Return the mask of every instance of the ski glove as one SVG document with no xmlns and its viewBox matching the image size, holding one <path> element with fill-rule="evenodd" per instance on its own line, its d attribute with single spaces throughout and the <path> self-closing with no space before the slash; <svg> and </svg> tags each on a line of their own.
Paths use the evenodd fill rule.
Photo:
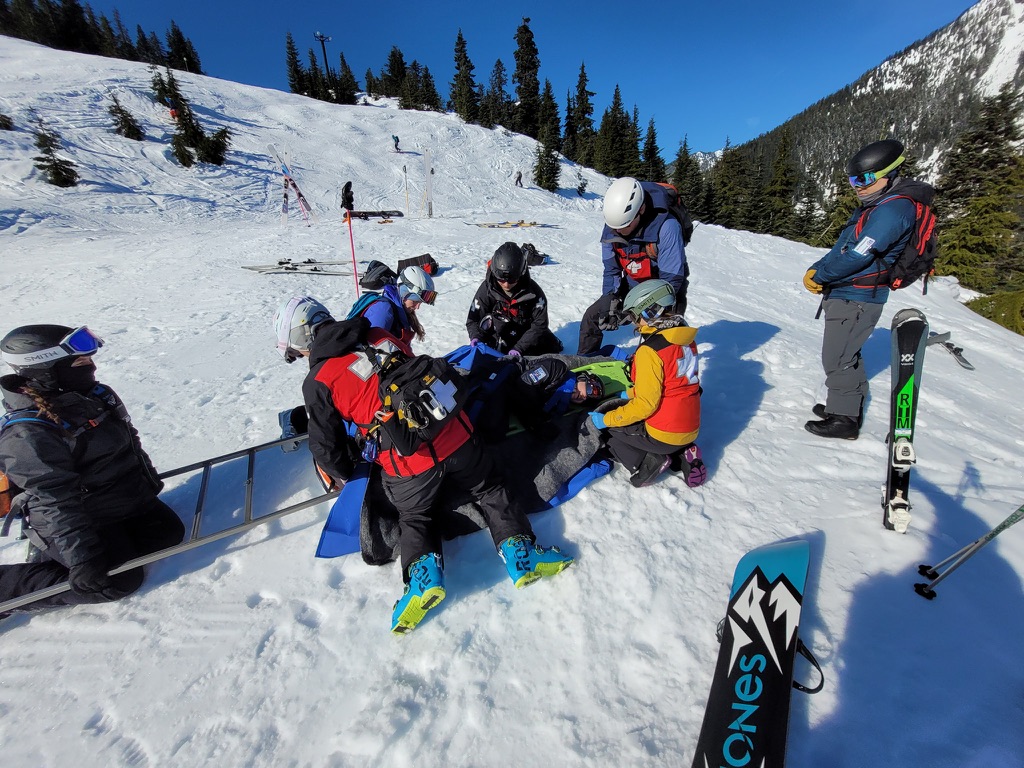
<svg viewBox="0 0 1024 768">
<path fill-rule="evenodd" d="M 72 592 L 82 596 L 101 596 L 107 599 L 116 599 L 116 592 L 107 573 L 108 562 L 106 557 L 102 555 L 71 567 L 68 579 Z"/>
<path fill-rule="evenodd" d="M 804 287 L 810 292 L 816 294 L 821 294 L 823 290 L 823 286 L 812 279 L 816 273 L 816 269 L 811 268 L 807 270 L 803 278 Z"/>
<path fill-rule="evenodd" d="M 598 429 L 602 430 L 608 428 L 605 422 L 605 415 L 597 412 L 590 412 L 589 415 L 593 423 Z"/>
<path fill-rule="evenodd" d="M 521 357 L 521 353 L 516 349 L 512 349 L 507 352 L 507 357 L 512 358 L 517 358 Z"/>
<path fill-rule="evenodd" d="M 480 339 L 476 338 L 472 338 L 470 341 L 470 347 L 474 348 L 481 343 Z"/>
</svg>

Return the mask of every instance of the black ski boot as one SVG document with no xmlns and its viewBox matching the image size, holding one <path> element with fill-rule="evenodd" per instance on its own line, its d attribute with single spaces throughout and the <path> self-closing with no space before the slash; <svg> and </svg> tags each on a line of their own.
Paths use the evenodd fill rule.
<svg viewBox="0 0 1024 768">
<path fill-rule="evenodd" d="M 822 421 L 809 421 L 805 423 L 805 429 L 813 434 L 823 437 L 853 440 L 858 439 L 859 429 L 855 418 L 828 413 Z"/>
<path fill-rule="evenodd" d="M 817 402 L 812 409 L 812 413 L 820 419 L 827 419 L 829 415 L 826 410 L 826 405 Z M 859 411 L 857 422 L 858 430 L 863 427 L 863 417 L 864 411 L 862 405 Z"/>
<path fill-rule="evenodd" d="M 638 488 L 645 487 L 654 483 L 663 471 L 669 468 L 672 461 L 671 457 L 667 455 L 648 453 L 639 466 L 635 471 L 631 473 L 630 480 L 632 486 Z"/>
</svg>

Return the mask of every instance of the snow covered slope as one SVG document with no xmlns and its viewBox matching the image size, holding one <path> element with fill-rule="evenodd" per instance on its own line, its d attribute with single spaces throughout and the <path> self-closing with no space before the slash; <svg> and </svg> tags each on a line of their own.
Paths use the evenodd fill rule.
<svg viewBox="0 0 1024 768">
<path fill-rule="evenodd" d="M 388 634 L 391 607 L 401 590 L 397 565 L 369 568 L 357 557 L 318 561 L 312 557 L 326 509 L 319 507 L 155 565 L 143 590 L 118 604 L 77 608 L 0 623 L 0 736 L 5 764 L 51 766 L 493 766 L 678 766 L 691 761 L 717 652 L 715 636 L 737 559 L 750 547 L 799 536 L 811 542 L 812 566 L 802 634 L 825 668 L 826 689 L 813 698 L 794 693 L 789 768 L 1024 766 L 1024 675 L 1016 648 L 1024 630 L 1024 528 L 1010 529 L 941 587 L 932 604 L 913 594 L 918 563 L 934 563 L 985 532 L 1024 500 L 1024 445 L 1019 398 L 1023 340 L 962 307 L 955 282 L 939 280 L 924 297 L 915 287 L 894 296 L 864 354 L 874 394 L 859 441 L 826 442 L 803 431 L 821 381 L 816 303 L 799 281 L 819 252 L 781 239 L 699 225 L 691 245 L 690 322 L 701 327 L 704 424 L 700 439 L 711 473 L 707 486 L 691 491 L 675 475 L 636 491 L 619 468 L 561 508 L 533 517 L 539 536 L 578 557 L 567 573 L 520 593 L 510 585 L 486 535 L 467 536 L 446 546 L 449 600 L 414 633 L 398 640 Z M 442 265 L 437 305 L 422 309 L 428 354 L 465 343 L 464 317 L 489 255 L 506 239 L 533 243 L 553 260 L 533 273 L 550 295 L 553 329 L 573 350 L 582 312 L 599 293 L 600 198 L 609 180 L 586 170 L 587 193 L 575 194 L 575 167 L 565 166 L 561 194 L 512 186 L 516 169 L 529 180 L 536 144 L 523 137 L 464 125 L 453 116 L 399 111 L 385 101 L 349 108 L 182 73 L 181 83 L 206 128 L 228 125 L 235 136 L 226 166 L 183 169 L 169 158 L 169 116 L 148 98 L 148 71 L 140 65 L 62 53 L 0 37 L 0 111 L 13 116 L 19 130 L 0 133 L 1 331 L 29 322 L 87 323 L 107 340 L 97 359 L 101 379 L 121 393 L 157 466 L 165 470 L 277 437 L 276 412 L 300 402 L 301 365 L 286 366 L 275 350 L 270 316 L 283 298 L 308 292 L 342 314 L 356 297 L 350 277 L 263 276 L 239 268 L 280 258 L 349 259 L 350 238 L 338 212 L 340 186 L 352 179 L 358 207 L 408 210 L 395 224 L 355 221 L 353 238 L 359 262 L 432 253 Z M 930 349 L 925 363 L 911 531 L 903 537 L 883 530 L 878 499 L 884 474 L 890 318 L 906 305 L 922 308 L 936 331 L 950 330 L 978 370 L 967 373 L 945 351 Z M 317 493 L 307 453 L 273 451 L 257 463 L 257 505 L 267 511 Z M 84 182 L 69 191 L 47 186 L 33 168 L 29 107 L 60 135 Z M 290 151 L 300 185 L 322 216 L 318 228 L 280 220 L 281 180 L 265 149 L 270 142 Z M 239 519 L 244 471 L 236 466 L 214 477 L 210 526 Z M 105 110 L 110 90 L 140 119 L 148 138 L 139 144 L 113 135 Z M 194 502 L 195 479 L 170 487 L 164 496 L 188 520 Z M 520 230 L 480 229 L 473 223 L 523 219 L 551 226 Z M 425 217 L 425 152 L 433 155 L 433 218 Z M 25 542 L 3 541 L 0 562 L 18 562 Z M 390 152 L 392 133 L 407 152 Z M 633 344 L 625 329 L 611 339 Z"/>
</svg>

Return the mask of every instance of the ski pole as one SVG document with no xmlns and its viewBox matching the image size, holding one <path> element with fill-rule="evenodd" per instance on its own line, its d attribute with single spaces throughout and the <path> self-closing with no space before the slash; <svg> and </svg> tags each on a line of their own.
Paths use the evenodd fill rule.
<svg viewBox="0 0 1024 768">
<path fill-rule="evenodd" d="M 356 263 L 356 258 L 354 246 L 354 240 L 352 219 L 351 212 L 346 209 L 344 217 L 348 225 L 350 238 L 350 243 L 352 254 L 353 274 L 357 300 L 360 296 L 360 291 L 358 271 Z"/>
<path fill-rule="evenodd" d="M 942 581 L 999 534 L 1019 521 L 1024 517 L 1024 504 L 1002 522 L 980 538 L 969 544 L 935 565 L 920 565 L 918 569 L 919 574 L 933 580 L 928 583 L 915 583 L 914 588 L 919 595 L 930 600 L 936 596 L 934 588 Z"/>
<path fill-rule="evenodd" d="M 403 171 L 405 178 L 405 185 L 406 207 L 406 214 L 411 217 L 411 212 L 409 202 L 408 174 L 407 170 L 407 166 L 403 165 Z"/>
</svg>

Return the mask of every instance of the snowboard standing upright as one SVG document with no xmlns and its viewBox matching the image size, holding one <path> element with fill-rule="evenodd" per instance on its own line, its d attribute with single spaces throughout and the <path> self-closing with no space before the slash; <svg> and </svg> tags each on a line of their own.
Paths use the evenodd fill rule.
<svg viewBox="0 0 1024 768">
<path fill-rule="evenodd" d="M 911 518 L 908 494 L 910 481 L 911 467 L 917 460 L 913 444 L 919 392 L 926 344 L 928 337 L 928 323 L 923 313 L 915 309 L 903 309 L 896 313 L 892 322 L 892 341 L 890 422 L 887 437 L 888 450 L 887 477 L 882 496 L 883 524 L 886 529 L 902 533 L 907 531 Z"/>
<path fill-rule="evenodd" d="M 780 768 L 784 765 L 795 658 L 799 648 L 798 629 L 809 564 L 809 544 L 805 541 L 791 541 L 760 547 L 744 555 L 736 567 L 726 616 L 722 628 L 721 647 L 692 768 L 718 768 L 722 766 L 748 766 L 752 768 Z M 797 685 L 802 690 L 813 693 L 821 688 L 810 689 Z"/>
</svg>

